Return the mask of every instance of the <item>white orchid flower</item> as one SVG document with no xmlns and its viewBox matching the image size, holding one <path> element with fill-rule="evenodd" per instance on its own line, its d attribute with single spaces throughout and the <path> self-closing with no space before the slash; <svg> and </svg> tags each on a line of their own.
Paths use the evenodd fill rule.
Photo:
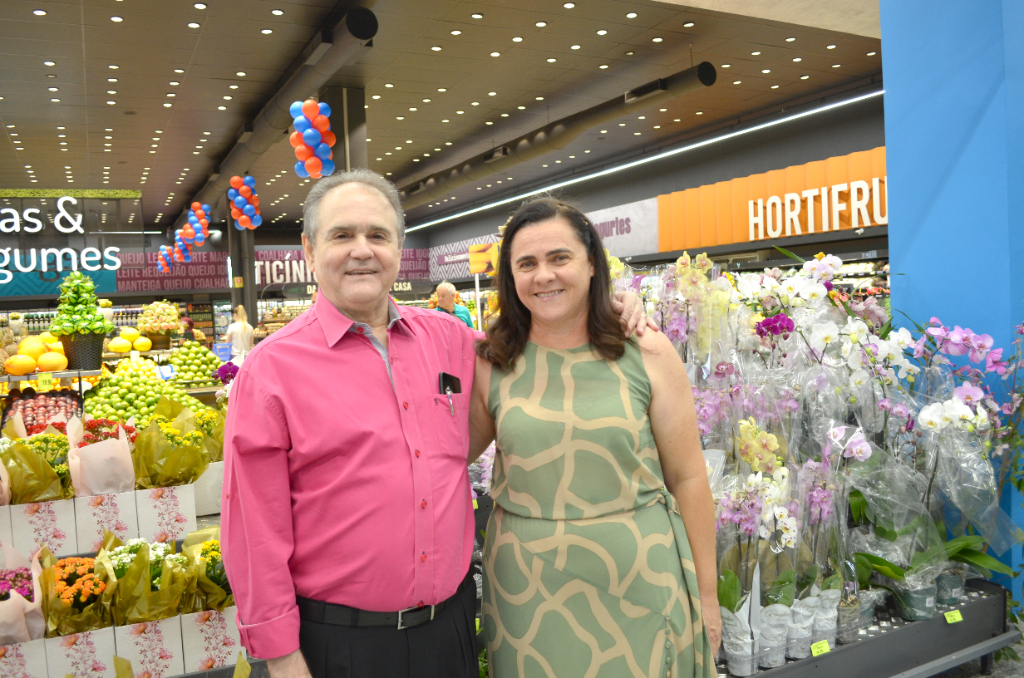
<svg viewBox="0 0 1024 678">
<path fill-rule="evenodd" d="M 909 330 L 905 328 L 899 328 L 898 330 L 890 335 L 901 350 L 904 350 L 910 348 L 914 345 L 915 341 Z"/>
<path fill-rule="evenodd" d="M 809 302 L 816 302 L 825 299 L 828 292 L 824 285 L 818 282 L 809 282 L 803 286 L 798 295 Z"/>
<path fill-rule="evenodd" d="M 849 384 L 851 388 L 856 388 L 868 382 L 870 375 L 863 369 L 857 369 L 850 375 Z"/>
<path fill-rule="evenodd" d="M 857 344 L 863 343 L 865 339 L 869 336 L 869 329 L 866 323 L 858 319 L 852 317 L 847 319 L 846 324 L 843 329 L 843 332 L 850 341 Z"/>
<path fill-rule="evenodd" d="M 939 402 L 925 406 L 920 412 L 917 419 L 918 425 L 927 430 L 939 431 L 945 428 L 948 424 L 942 416 L 943 406 Z"/>
<path fill-rule="evenodd" d="M 742 297 L 749 299 L 757 296 L 761 292 L 760 274 L 749 273 L 739 276 L 736 284 L 737 290 Z"/>
<path fill-rule="evenodd" d="M 809 341 L 812 347 L 819 351 L 824 351 L 825 347 L 834 343 L 838 339 L 840 334 L 838 326 L 832 320 L 825 323 L 820 323 L 813 326 Z"/>
<path fill-rule="evenodd" d="M 958 398 L 954 398 L 943 403 L 943 412 L 945 416 L 949 418 L 951 423 L 960 426 L 971 422 L 975 417 L 975 412 L 970 409 L 963 401 Z"/>
</svg>

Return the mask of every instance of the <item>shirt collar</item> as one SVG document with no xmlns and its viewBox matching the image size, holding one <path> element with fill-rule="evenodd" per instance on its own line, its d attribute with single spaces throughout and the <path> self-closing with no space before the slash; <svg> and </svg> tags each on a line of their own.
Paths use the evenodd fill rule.
<svg viewBox="0 0 1024 678">
<path fill-rule="evenodd" d="M 357 323 L 346 316 L 331 302 L 321 293 L 313 307 L 324 333 L 329 347 L 333 347 L 347 333 L 355 330 L 357 326 L 368 327 L 363 323 Z M 407 329 L 411 333 L 412 329 L 403 317 L 393 299 L 388 297 L 388 330 L 396 326 Z"/>
</svg>

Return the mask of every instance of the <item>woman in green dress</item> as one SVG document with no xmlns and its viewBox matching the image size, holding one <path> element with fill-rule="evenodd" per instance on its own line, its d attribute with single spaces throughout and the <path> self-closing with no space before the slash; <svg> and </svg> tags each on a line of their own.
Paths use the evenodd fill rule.
<svg viewBox="0 0 1024 678">
<path fill-rule="evenodd" d="M 699 440 L 691 389 L 683 364 L 665 335 L 653 332 L 625 340 L 610 304 L 608 264 L 597 232 L 580 210 L 553 199 L 538 199 L 519 208 L 504 232 L 498 275 L 500 315 L 479 345 L 471 407 L 471 454 L 478 454 L 494 436 L 498 445 L 491 495 L 496 504 L 488 525 L 484 552 L 483 620 L 492 678 L 684 678 L 712 676 L 721 630 L 716 584 L 714 508 Z"/>
</svg>

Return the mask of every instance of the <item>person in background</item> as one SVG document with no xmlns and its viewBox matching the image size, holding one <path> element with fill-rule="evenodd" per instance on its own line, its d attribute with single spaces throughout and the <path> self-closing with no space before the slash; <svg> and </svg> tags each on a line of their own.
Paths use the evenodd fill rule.
<svg viewBox="0 0 1024 678">
<path fill-rule="evenodd" d="M 609 269 L 598 232 L 580 209 L 549 197 L 530 202 L 517 211 L 504 234 L 498 276 L 501 315 L 488 328 L 486 340 L 478 345 L 474 387 L 470 405 L 471 461 L 497 436 L 491 496 L 495 503 L 486 531 L 482 612 L 492 678 L 537 678 L 560 674 L 548 667 L 571 666 L 578 675 L 626 675 L 653 678 L 710 678 L 722 630 L 717 595 L 715 510 L 702 454 L 690 384 L 682 361 L 665 335 L 651 332 L 625 339 L 611 305 Z M 599 654 L 595 639 L 606 639 Z"/>
<path fill-rule="evenodd" d="M 190 317 L 186 316 L 180 319 L 180 322 L 183 329 L 182 333 L 185 341 L 195 341 L 194 328 L 194 322 Z"/>
<path fill-rule="evenodd" d="M 464 306 L 455 303 L 457 293 L 453 284 L 446 281 L 439 284 L 436 289 L 437 299 L 437 310 L 448 314 L 453 315 L 466 324 L 470 329 L 474 329 L 472 317 L 468 309 Z"/>
<path fill-rule="evenodd" d="M 223 559 L 237 604 L 237 620 L 243 644 L 253 656 L 266 659 L 271 678 L 475 678 L 480 674 L 475 649 L 476 587 L 469 567 L 474 544 L 474 518 L 466 461 L 470 443 L 468 402 L 473 381 L 475 332 L 455 318 L 426 309 L 396 305 L 389 295 L 398 276 L 405 228 L 400 196 L 390 182 L 368 169 L 336 173 L 318 180 L 305 199 L 302 241 L 306 262 L 318 279 L 320 292 L 314 306 L 260 343 L 245 359 L 233 383 L 225 430 L 222 530 Z M 620 334 L 631 334 L 643 315 L 634 294 L 613 310 L 624 318 Z"/>
<path fill-rule="evenodd" d="M 233 311 L 233 316 L 234 322 L 228 327 L 224 342 L 232 344 L 231 352 L 232 358 L 239 356 L 252 350 L 254 333 L 253 327 L 247 321 L 247 314 L 243 305 L 238 305 Z"/>
</svg>

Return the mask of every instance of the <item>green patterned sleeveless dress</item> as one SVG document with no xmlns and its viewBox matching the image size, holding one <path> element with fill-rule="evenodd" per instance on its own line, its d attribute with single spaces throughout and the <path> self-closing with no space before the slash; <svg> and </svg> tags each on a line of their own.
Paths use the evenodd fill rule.
<svg viewBox="0 0 1024 678">
<path fill-rule="evenodd" d="M 530 342 L 511 373 L 492 369 L 488 407 L 495 422 L 498 447 L 492 485 L 495 508 L 488 525 L 484 553 L 483 619 L 492 678 L 707 678 L 715 667 L 701 614 L 695 569 L 687 536 L 673 496 L 667 491 L 647 412 L 652 391 L 639 348 L 630 342 L 623 357 L 613 364 L 597 356 L 589 345 L 567 350 L 545 348 Z"/>
</svg>

